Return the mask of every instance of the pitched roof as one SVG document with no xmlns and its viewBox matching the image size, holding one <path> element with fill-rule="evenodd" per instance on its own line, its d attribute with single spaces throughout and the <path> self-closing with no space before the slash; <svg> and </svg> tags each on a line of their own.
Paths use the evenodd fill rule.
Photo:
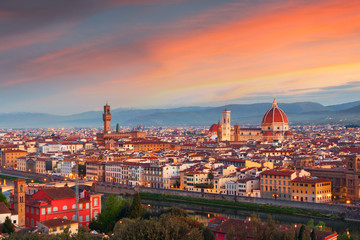
<svg viewBox="0 0 360 240">
<path fill-rule="evenodd" d="M 11 214 L 11 212 L 5 204 L 6 203 L 0 202 L 0 214 Z"/>
<path fill-rule="evenodd" d="M 77 223 L 77 221 L 75 221 L 67 219 L 63 219 L 59 218 L 60 219 L 54 219 L 42 221 L 40 223 L 44 225 L 49 228 L 51 228 L 61 226 L 67 225 L 75 223 Z"/>
<path fill-rule="evenodd" d="M 52 200 L 63 199 L 69 198 L 73 198 L 75 197 L 75 193 L 71 188 L 67 187 L 58 187 L 56 188 L 46 188 L 42 189 Z"/>
</svg>

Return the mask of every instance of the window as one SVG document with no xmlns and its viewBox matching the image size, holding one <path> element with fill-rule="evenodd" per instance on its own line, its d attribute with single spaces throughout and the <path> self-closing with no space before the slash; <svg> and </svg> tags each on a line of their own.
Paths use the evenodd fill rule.
<svg viewBox="0 0 360 240">
<path fill-rule="evenodd" d="M 67 216 L 64 216 L 63 219 L 68 219 Z"/>
<path fill-rule="evenodd" d="M 83 222 L 83 217 L 81 216 L 79 216 L 79 221 L 82 222 Z"/>
<path fill-rule="evenodd" d="M 48 208 L 47 211 L 48 214 L 51 214 L 51 208 Z"/>
<path fill-rule="evenodd" d="M 29 225 L 29 218 L 26 218 L 26 225 Z"/>
<path fill-rule="evenodd" d="M 29 207 L 27 205 L 26 210 L 26 212 L 29 213 Z"/>
<path fill-rule="evenodd" d="M 89 221 L 89 215 L 86 215 L 86 221 Z"/>
<path fill-rule="evenodd" d="M 31 219 L 31 226 L 34 226 L 34 219 Z"/>
<path fill-rule="evenodd" d="M 63 210 L 67 210 L 68 209 L 66 204 L 65 206 L 64 204 L 63 209 Z"/>
<path fill-rule="evenodd" d="M 96 199 L 98 198 L 94 199 L 94 206 L 98 206 L 98 199 Z"/>
<path fill-rule="evenodd" d="M 34 208 L 32 206 L 31 208 L 31 214 L 35 213 L 34 212 Z"/>
<path fill-rule="evenodd" d="M 58 211 L 58 209 L 59 208 L 55 207 L 53 209 L 54 213 L 56 211 Z"/>
<path fill-rule="evenodd" d="M 76 215 L 73 215 L 72 220 L 76 221 Z"/>
<path fill-rule="evenodd" d="M 55 228 L 52 228 L 53 233 L 54 232 L 58 231 L 57 230 L 56 226 Z"/>
<path fill-rule="evenodd" d="M 76 204 L 73 204 L 72 207 L 72 209 L 75 209 L 76 208 Z"/>
<path fill-rule="evenodd" d="M 79 204 L 79 209 L 82 210 L 83 208 L 83 204 Z"/>
<path fill-rule="evenodd" d="M 39 210 L 40 209 L 36 208 L 36 215 L 39 215 Z"/>
</svg>

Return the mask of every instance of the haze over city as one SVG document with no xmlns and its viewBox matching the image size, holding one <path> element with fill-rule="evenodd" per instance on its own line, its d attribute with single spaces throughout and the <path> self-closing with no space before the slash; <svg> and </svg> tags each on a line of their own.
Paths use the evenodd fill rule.
<svg viewBox="0 0 360 240">
<path fill-rule="evenodd" d="M 281 102 L 312 101 L 327 105 L 358 100 L 360 64 L 360 1 L 354 1 L 246 1 L 185 0 L 163 1 L 88 0 L 70 1 L 49 1 L 45 0 L 27 1 L 14 0 L 0 2 L 0 72 L 0 102 L 1 112 L 43 112 L 57 114 L 68 114 L 100 109 L 107 99 L 114 108 L 122 107 L 143 108 L 185 106 L 213 106 L 235 103 L 271 102 L 274 95 Z"/>
</svg>

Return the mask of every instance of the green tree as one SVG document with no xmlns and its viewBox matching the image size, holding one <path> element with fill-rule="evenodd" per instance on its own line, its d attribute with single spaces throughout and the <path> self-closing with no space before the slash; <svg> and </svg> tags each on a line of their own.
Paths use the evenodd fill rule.
<svg viewBox="0 0 360 240">
<path fill-rule="evenodd" d="M 323 231 L 324 231 L 326 226 L 325 223 L 326 222 L 320 221 L 319 221 L 316 227 L 316 229 Z"/>
<path fill-rule="evenodd" d="M 8 201 L 6 196 L 1 192 L 0 193 L 0 202 L 6 203 L 4 204 L 7 205 L 8 205 Z"/>
<path fill-rule="evenodd" d="M 107 233 L 111 232 L 114 228 L 115 224 L 119 219 L 120 214 L 126 203 L 128 201 L 120 197 L 115 197 L 111 195 L 106 199 L 105 203 L 105 207 L 101 214 L 99 214 L 98 218 L 96 221 L 92 221 L 89 227 L 94 230 L 96 230 L 102 232 Z"/>
<path fill-rule="evenodd" d="M 315 229 L 313 229 L 310 235 L 311 240 L 316 240 L 317 239 L 316 236 Z"/>
<path fill-rule="evenodd" d="M 210 231 L 212 230 L 206 227 L 204 227 L 202 231 L 203 238 L 206 240 L 215 240 L 215 237 L 212 231 Z"/>
<path fill-rule="evenodd" d="M 129 218 L 133 218 L 132 219 L 141 217 L 143 212 L 140 195 L 139 193 L 136 193 L 134 196 L 132 204 L 130 208 L 130 211 Z"/>
<path fill-rule="evenodd" d="M 310 229 L 314 229 L 315 228 L 314 221 L 313 219 L 310 219 L 307 224 L 307 225 Z"/>
<path fill-rule="evenodd" d="M 3 225 L 2 233 L 8 233 L 10 234 L 14 232 L 15 230 L 10 218 L 7 216 L 5 219 L 5 221 Z"/>
<path fill-rule="evenodd" d="M 182 217 L 188 217 L 188 212 L 187 214 L 186 210 L 183 209 L 178 207 L 171 207 L 167 212 L 167 214 L 170 214 L 171 216 Z"/>
<path fill-rule="evenodd" d="M 116 125 L 116 132 L 119 133 L 120 131 L 120 127 L 118 122 Z"/>
<path fill-rule="evenodd" d="M 298 235 L 298 240 L 305 240 L 306 238 L 306 229 L 305 225 L 301 225 Z"/>
</svg>

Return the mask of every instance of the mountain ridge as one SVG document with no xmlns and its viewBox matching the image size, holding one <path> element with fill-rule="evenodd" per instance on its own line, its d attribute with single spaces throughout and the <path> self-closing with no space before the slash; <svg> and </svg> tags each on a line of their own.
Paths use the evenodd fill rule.
<svg viewBox="0 0 360 240">
<path fill-rule="evenodd" d="M 160 108 L 148 109 L 131 109 L 119 108 L 111 110 L 112 116 L 112 127 L 118 123 L 122 126 L 135 126 L 141 124 L 147 126 L 209 126 L 219 120 L 221 116 L 221 111 L 226 108 L 231 111 L 231 124 L 250 125 L 257 126 L 261 125 L 262 118 L 266 111 L 271 107 L 271 103 L 254 103 L 250 104 L 230 104 L 221 106 L 207 107 L 194 106 L 173 108 L 164 109 Z M 355 102 L 327 106 L 314 102 L 278 103 L 279 106 L 287 115 L 291 124 L 333 124 L 338 123 L 347 124 L 356 124 L 360 123 L 360 100 L 359 104 L 354 106 Z M 67 115 L 59 115 L 44 113 L 29 113 L 25 112 L 11 113 L 0 113 L 0 128 L 37 128 L 60 127 L 102 127 L 102 111 L 88 111 Z"/>
</svg>

